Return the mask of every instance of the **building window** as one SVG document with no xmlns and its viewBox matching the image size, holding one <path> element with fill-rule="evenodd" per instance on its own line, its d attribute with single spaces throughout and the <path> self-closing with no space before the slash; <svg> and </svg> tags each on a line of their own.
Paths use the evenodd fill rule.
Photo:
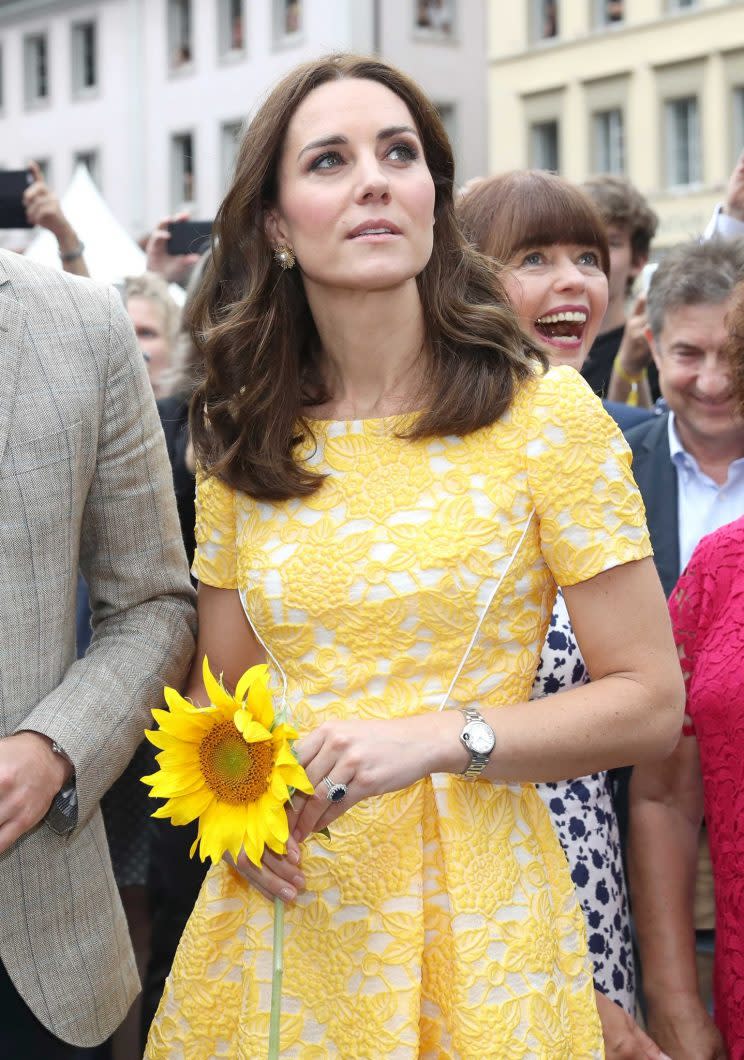
<svg viewBox="0 0 744 1060">
<path fill-rule="evenodd" d="M 96 26 L 94 22 L 86 22 L 73 25 L 72 30 L 72 79 L 73 91 L 75 95 L 85 94 L 96 87 L 98 82 Z"/>
<path fill-rule="evenodd" d="M 49 97 L 49 73 L 47 36 L 43 33 L 28 35 L 24 42 L 25 90 L 26 105 L 32 105 L 47 101 Z"/>
<path fill-rule="evenodd" d="M 667 10 L 672 11 L 682 10 L 691 8 L 697 5 L 698 0 L 667 0 Z"/>
<path fill-rule="evenodd" d="M 192 20 L 192 9 L 191 0 L 168 0 L 168 37 L 169 65 L 172 70 L 178 70 L 190 65 L 193 59 Z"/>
<path fill-rule="evenodd" d="M 84 166 L 87 170 L 94 184 L 100 189 L 101 185 L 100 176 L 100 157 L 98 151 L 94 150 L 84 150 L 75 152 L 73 159 L 73 169 L 75 170 L 80 165 Z"/>
<path fill-rule="evenodd" d="M 625 17 L 625 0 L 595 0 L 594 21 L 595 25 L 599 27 L 611 26 L 623 22 Z"/>
<path fill-rule="evenodd" d="M 624 148 L 624 132 L 623 113 L 620 108 L 612 109 L 595 113 L 593 117 L 594 148 L 593 169 L 598 173 L 623 174 L 625 169 Z"/>
<path fill-rule="evenodd" d="M 685 186 L 699 183 L 701 179 L 699 111 L 697 97 L 692 96 L 667 101 L 665 105 L 666 129 L 666 151 L 667 165 L 666 182 L 668 186 Z"/>
<path fill-rule="evenodd" d="M 544 40 L 556 38 L 559 34 L 559 21 L 558 0 L 531 0 L 530 11 L 531 24 L 530 29 L 530 38 L 534 41 Z"/>
<path fill-rule="evenodd" d="M 273 0 L 273 6 L 274 40 L 276 44 L 280 44 L 292 42 L 303 32 L 303 5 L 301 0 Z"/>
<path fill-rule="evenodd" d="M 454 0 L 417 0 L 415 7 L 415 30 L 428 36 L 451 37 L 454 31 Z"/>
<path fill-rule="evenodd" d="M 244 0 L 219 0 L 218 16 L 219 20 L 218 30 L 219 50 L 220 55 L 240 54 L 244 51 L 246 38 Z"/>
<path fill-rule="evenodd" d="M 171 143 L 172 202 L 175 210 L 183 206 L 195 202 L 196 197 L 194 136 L 191 132 L 172 135 Z"/>
<path fill-rule="evenodd" d="M 559 124 L 556 120 L 534 123 L 530 128 L 531 166 L 534 168 L 559 172 Z"/>
<path fill-rule="evenodd" d="M 739 86 L 734 89 L 733 100 L 733 123 L 734 137 L 732 159 L 735 165 L 744 149 L 744 86 Z"/>
<path fill-rule="evenodd" d="M 233 121 L 222 124 L 221 130 L 222 183 L 224 190 L 228 187 L 232 180 L 241 137 L 243 130 L 243 121 Z"/>
</svg>

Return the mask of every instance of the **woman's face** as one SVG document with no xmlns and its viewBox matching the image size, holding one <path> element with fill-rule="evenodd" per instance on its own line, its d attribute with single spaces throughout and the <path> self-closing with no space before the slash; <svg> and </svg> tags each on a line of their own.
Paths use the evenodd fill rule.
<svg viewBox="0 0 744 1060">
<path fill-rule="evenodd" d="M 278 201 L 267 220 L 267 234 L 272 244 L 286 243 L 294 250 L 306 287 L 364 290 L 383 290 L 409 282 L 421 272 L 432 255 L 435 191 L 414 121 L 405 103 L 385 86 L 371 80 L 347 79 L 320 85 L 304 99 L 290 121 L 279 166 Z"/>
<path fill-rule="evenodd" d="M 564 364 L 580 369 L 596 337 L 607 307 L 608 299 L 608 283 L 600 263 L 600 254 L 596 247 L 571 244 L 556 244 L 545 246 L 529 246 L 521 250 L 511 259 L 502 275 L 507 294 L 520 319 L 523 329 L 544 348 L 552 364 Z"/>
<path fill-rule="evenodd" d="M 146 297 L 135 295 L 127 299 L 126 306 L 127 312 L 132 321 L 139 344 L 146 362 L 151 385 L 156 398 L 165 397 L 164 380 L 170 366 L 171 356 L 171 345 L 166 332 L 163 309 L 160 305 Z"/>
</svg>

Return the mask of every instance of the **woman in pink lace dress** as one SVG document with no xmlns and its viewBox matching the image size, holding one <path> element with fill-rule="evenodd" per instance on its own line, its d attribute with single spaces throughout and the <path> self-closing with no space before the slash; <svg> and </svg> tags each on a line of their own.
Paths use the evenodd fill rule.
<svg viewBox="0 0 744 1060">
<path fill-rule="evenodd" d="M 631 786 L 631 868 L 633 904 L 641 951 L 650 1027 L 656 1041 L 677 1060 L 744 1060 L 744 518 L 740 518 L 701 540 L 669 601 L 674 629 L 687 688 L 687 718 L 676 752 L 661 765 L 636 767 Z M 713 1020 L 700 999 L 696 971 L 692 912 L 698 832 L 703 815 L 708 829 L 715 887 L 716 919 Z M 730 399 L 744 413 L 744 284 L 730 298 L 728 351 L 731 375 Z"/>
</svg>

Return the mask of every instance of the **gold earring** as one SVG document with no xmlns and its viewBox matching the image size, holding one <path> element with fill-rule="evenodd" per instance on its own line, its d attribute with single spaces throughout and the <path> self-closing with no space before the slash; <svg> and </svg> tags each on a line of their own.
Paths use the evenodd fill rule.
<svg viewBox="0 0 744 1060">
<path fill-rule="evenodd" d="M 296 259 L 293 250 L 287 244 L 277 244 L 274 249 L 274 259 L 284 272 L 285 271 L 293 268 L 296 263 Z"/>
</svg>

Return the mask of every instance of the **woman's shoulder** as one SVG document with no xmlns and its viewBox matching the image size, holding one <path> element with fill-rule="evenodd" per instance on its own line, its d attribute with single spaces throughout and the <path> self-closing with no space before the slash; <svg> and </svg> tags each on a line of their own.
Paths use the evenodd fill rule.
<svg viewBox="0 0 744 1060">
<path fill-rule="evenodd" d="M 568 365 L 552 366 L 546 371 L 536 369 L 532 376 L 518 388 L 510 410 L 510 421 L 529 427 L 529 434 L 542 434 L 557 426 L 581 433 L 586 425 L 593 433 L 607 425 L 612 433 L 617 430 L 613 422 L 602 407 L 602 403 L 578 371 Z"/>
<path fill-rule="evenodd" d="M 701 576 L 711 577 L 718 581 L 729 582 L 735 572 L 740 579 L 744 574 L 744 515 L 730 523 L 724 525 L 701 539 L 695 549 L 688 569 Z"/>
</svg>

